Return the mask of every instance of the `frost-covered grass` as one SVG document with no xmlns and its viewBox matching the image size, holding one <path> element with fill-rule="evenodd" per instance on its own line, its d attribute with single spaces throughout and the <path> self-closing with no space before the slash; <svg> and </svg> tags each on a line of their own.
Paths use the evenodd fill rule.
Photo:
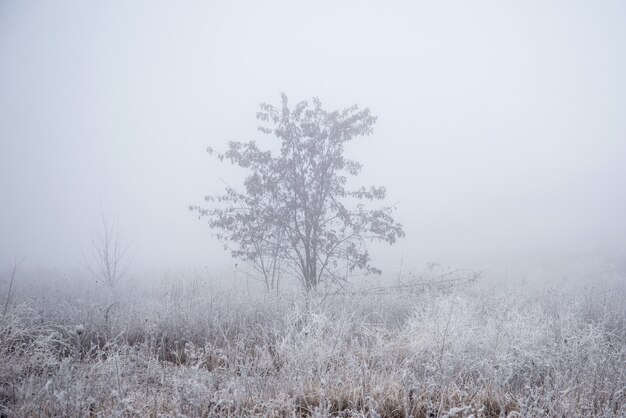
<svg viewBox="0 0 626 418">
<path fill-rule="evenodd" d="M 138 285 L 113 293 L 105 289 L 73 287 L 65 281 L 59 283 L 64 289 L 23 285 L 22 295 L 0 319 L 0 413 L 9 416 L 379 416 L 389 417 L 626 416 L 626 292 L 622 285 L 552 287 L 490 286 L 485 282 L 423 289 L 419 292 L 355 293 L 311 297 L 307 302 L 294 292 L 278 297 L 254 290 L 213 289 L 200 279 L 179 285 L 174 281 L 149 291 Z"/>
</svg>

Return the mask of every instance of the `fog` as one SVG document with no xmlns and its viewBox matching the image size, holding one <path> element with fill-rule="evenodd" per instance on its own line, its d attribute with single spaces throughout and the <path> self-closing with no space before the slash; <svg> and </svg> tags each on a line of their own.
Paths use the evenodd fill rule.
<svg viewBox="0 0 626 418">
<path fill-rule="evenodd" d="M 388 274 L 404 263 L 411 268 L 430 261 L 471 268 L 586 257 L 610 257 L 623 261 L 626 250 L 626 76 L 626 5 L 622 2 L 400 2 L 127 2 L 37 2 L 1 1 L 0 12 L 0 263 L 24 257 L 28 265 L 70 269 L 79 268 L 93 233 L 99 229 L 101 212 L 119 223 L 123 238 L 133 242 L 133 270 L 153 272 L 171 268 L 202 266 L 219 272 L 234 263 L 206 224 L 187 208 L 202 203 L 205 195 L 221 192 L 225 182 L 239 184 L 245 173 L 206 154 L 208 145 L 222 151 L 229 140 L 261 140 L 255 115 L 261 102 L 278 105 L 284 91 L 293 103 L 319 96 L 326 109 L 367 106 L 378 119 L 372 136 L 355 139 L 346 153 L 365 166 L 352 185 L 385 185 L 388 191 L 387 202 L 399 204 L 394 217 L 405 226 L 406 237 L 393 246 L 373 246 L 374 261 Z"/>
</svg>

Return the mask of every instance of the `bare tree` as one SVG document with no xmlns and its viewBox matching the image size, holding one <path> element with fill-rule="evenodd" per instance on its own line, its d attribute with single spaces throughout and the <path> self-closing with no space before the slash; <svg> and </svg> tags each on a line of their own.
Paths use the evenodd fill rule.
<svg viewBox="0 0 626 418">
<path fill-rule="evenodd" d="M 262 241 L 257 242 L 251 245 L 251 250 L 248 254 L 242 255 L 238 258 L 250 269 L 251 273 L 245 272 L 250 278 L 263 282 L 267 292 L 274 290 L 278 293 L 281 278 L 286 271 L 283 256 L 284 251 L 281 237 L 279 233 L 276 237 L 267 237 Z"/>
<path fill-rule="evenodd" d="M 87 269 L 95 278 L 111 288 L 116 288 L 119 283 L 125 276 L 131 264 L 134 257 L 129 252 L 132 242 L 125 244 L 121 240 L 120 235 L 119 220 L 114 224 L 110 224 L 103 213 L 101 213 L 101 231 L 92 236 L 90 252 L 87 256 L 83 251 L 83 256 L 84 264 Z"/>
<path fill-rule="evenodd" d="M 19 263 L 15 257 L 13 263 L 9 263 L 10 271 L 9 285 L 5 302 L 2 313 L 3 317 L 6 314 L 11 303 L 15 292 L 14 287 L 14 282 L 17 271 L 23 260 L 22 258 Z"/>
</svg>

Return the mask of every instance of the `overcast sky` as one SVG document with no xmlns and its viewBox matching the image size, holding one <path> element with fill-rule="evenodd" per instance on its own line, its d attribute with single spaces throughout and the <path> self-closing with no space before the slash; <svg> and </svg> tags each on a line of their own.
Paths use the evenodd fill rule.
<svg viewBox="0 0 626 418">
<path fill-rule="evenodd" d="M 358 104 L 379 117 L 372 136 L 356 140 L 347 151 L 365 167 L 353 185 L 387 185 L 389 202 L 399 202 L 396 218 L 405 225 L 406 238 L 393 247 L 376 249 L 375 256 L 384 267 L 396 267 L 401 259 L 412 265 L 430 260 L 475 266 L 486 260 L 533 254 L 624 252 L 626 245 L 626 5 L 623 1 L 416 2 L 312 1 L 165 1 L 0 1 L 0 262 L 24 256 L 31 265 L 77 268 L 93 231 L 98 230 L 101 207 L 110 219 L 119 219 L 123 237 L 132 238 L 136 252 L 135 269 L 225 265 L 231 261 L 204 222 L 187 210 L 188 205 L 203 203 L 203 195 L 220 192 L 223 180 L 236 183 L 242 174 L 206 155 L 207 146 L 223 150 L 227 141 L 260 139 L 255 117 L 260 102 L 278 104 L 283 90 L 293 103 L 318 96 L 329 110 Z"/>
</svg>

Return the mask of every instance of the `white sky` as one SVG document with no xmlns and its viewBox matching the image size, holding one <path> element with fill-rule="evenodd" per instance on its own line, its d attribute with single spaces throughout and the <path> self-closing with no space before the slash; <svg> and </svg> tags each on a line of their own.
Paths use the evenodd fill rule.
<svg viewBox="0 0 626 418">
<path fill-rule="evenodd" d="M 64 268 L 78 267 L 92 232 L 98 229 L 101 205 L 111 219 L 119 218 L 125 236 L 134 237 L 136 269 L 157 269 L 179 266 L 223 266 L 231 261 L 203 222 L 186 208 L 223 188 L 220 178 L 237 183 L 241 173 L 208 157 L 206 146 L 223 149 L 228 140 L 258 139 L 255 116 L 259 102 L 279 103 L 281 90 L 294 102 L 318 96 L 329 109 L 359 104 L 379 117 L 374 136 L 354 141 L 349 154 L 364 164 L 363 174 L 353 185 L 387 185 L 390 202 L 400 201 L 396 219 L 404 224 L 408 236 L 394 247 L 373 249 L 383 267 L 394 269 L 402 258 L 414 265 L 429 260 L 474 266 L 488 260 L 534 254 L 625 252 L 626 243 L 626 3 L 620 1 L 419 2 L 309 1 L 213 2 L 97 1 L 0 1 L 0 262 L 26 256 L 29 263 Z"/>
</svg>

